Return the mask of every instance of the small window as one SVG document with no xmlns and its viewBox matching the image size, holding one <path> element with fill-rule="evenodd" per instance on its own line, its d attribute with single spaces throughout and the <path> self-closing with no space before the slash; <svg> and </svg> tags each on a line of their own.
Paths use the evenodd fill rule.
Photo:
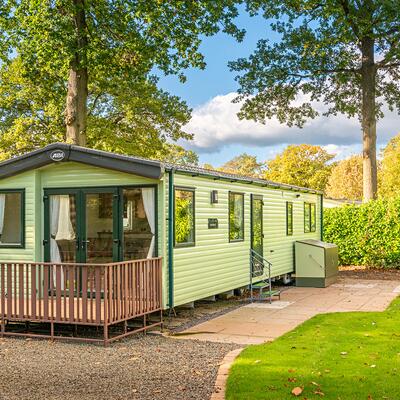
<svg viewBox="0 0 400 400">
<path fill-rule="evenodd" d="M 244 241 L 244 195 L 241 193 L 236 193 L 230 192 L 229 195 L 229 242 Z"/>
<path fill-rule="evenodd" d="M 315 203 L 304 203 L 304 231 L 305 233 L 314 232 L 316 231 L 316 207 Z"/>
<path fill-rule="evenodd" d="M 0 191 L 0 247 L 24 247 L 24 190 L 8 190 L 6 191 Z"/>
<path fill-rule="evenodd" d="M 288 236 L 294 235 L 293 234 L 293 203 L 291 202 L 286 202 L 286 231 Z"/>
<path fill-rule="evenodd" d="M 195 219 L 194 196 L 194 189 L 181 189 L 175 188 L 175 219 L 174 217 L 175 224 L 175 246 L 193 246 L 195 243 Z"/>
</svg>

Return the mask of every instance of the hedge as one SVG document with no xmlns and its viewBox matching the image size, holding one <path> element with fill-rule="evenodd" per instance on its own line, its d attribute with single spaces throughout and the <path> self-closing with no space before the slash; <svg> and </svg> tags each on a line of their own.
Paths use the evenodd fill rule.
<svg viewBox="0 0 400 400">
<path fill-rule="evenodd" d="M 376 200 L 359 206 L 351 205 L 324 210 L 324 241 L 338 244 L 339 252 L 339 261 L 341 265 L 364 265 L 378 267 L 383 267 L 400 268 L 400 198 L 389 200 Z"/>
</svg>

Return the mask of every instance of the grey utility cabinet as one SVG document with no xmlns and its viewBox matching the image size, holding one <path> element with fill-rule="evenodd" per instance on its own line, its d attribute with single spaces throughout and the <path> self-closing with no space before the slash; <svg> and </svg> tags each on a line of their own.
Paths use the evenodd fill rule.
<svg viewBox="0 0 400 400">
<path fill-rule="evenodd" d="M 337 280 L 338 270 L 338 250 L 337 245 L 312 239 L 296 241 L 295 246 L 295 264 L 296 286 L 315 287 L 326 287 L 333 283 Z"/>
</svg>

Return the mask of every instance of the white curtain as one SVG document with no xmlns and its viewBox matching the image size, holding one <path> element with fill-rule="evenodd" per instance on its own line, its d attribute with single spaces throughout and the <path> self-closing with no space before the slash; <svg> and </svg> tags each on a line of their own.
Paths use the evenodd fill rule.
<svg viewBox="0 0 400 400">
<path fill-rule="evenodd" d="M 50 261 L 56 263 L 61 263 L 61 257 L 58 245 L 56 241 L 58 230 L 60 210 L 60 196 L 51 196 L 50 199 Z"/>
<path fill-rule="evenodd" d="M 55 195 L 50 197 L 50 261 L 56 263 L 61 263 L 61 256 L 57 241 L 58 240 L 71 240 L 75 239 L 75 234 L 70 217 L 70 200 L 69 195 Z M 61 288 L 64 288 L 64 272 L 61 268 Z M 54 287 L 56 284 L 56 270 L 54 267 L 53 273 Z"/>
<path fill-rule="evenodd" d="M 3 234 L 4 224 L 5 210 L 6 194 L 0 194 L 0 244 L 1 242 L 1 235 Z"/>
<path fill-rule="evenodd" d="M 155 192 L 153 188 L 142 188 L 142 196 L 145 213 L 149 224 L 152 235 L 152 238 L 148 253 L 146 258 L 152 258 L 154 254 L 155 240 L 155 230 L 156 226 L 155 215 Z"/>
<path fill-rule="evenodd" d="M 55 240 L 75 240 L 75 232 L 71 221 L 70 212 L 70 199 L 69 195 L 59 195 L 59 207 L 58 222 L 58 226 Z"/>
</svg>

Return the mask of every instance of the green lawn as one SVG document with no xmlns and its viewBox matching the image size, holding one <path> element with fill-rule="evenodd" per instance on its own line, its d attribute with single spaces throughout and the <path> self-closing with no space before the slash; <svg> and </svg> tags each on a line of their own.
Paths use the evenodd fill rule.
<svg viewBox="0 0 400 400">
<path fill-rule="evenodd" d="M 235 400 L 272 399 L 277 400 L 292 399 L 296 398 L 291 392 L 297 387 L 304 389 L 297 398 L 309 400 L 314 399 L 368 400 L 387 399 L 393 400 L 400 399 L 400 298 L 397 298 L 385 312 L 371 312 L 367 313 L 355 312 L 318 315 L 300 326 L 273 342 L 246 348 L 232 366 L 227 385 L 227 400 Z"/>
</svg>

